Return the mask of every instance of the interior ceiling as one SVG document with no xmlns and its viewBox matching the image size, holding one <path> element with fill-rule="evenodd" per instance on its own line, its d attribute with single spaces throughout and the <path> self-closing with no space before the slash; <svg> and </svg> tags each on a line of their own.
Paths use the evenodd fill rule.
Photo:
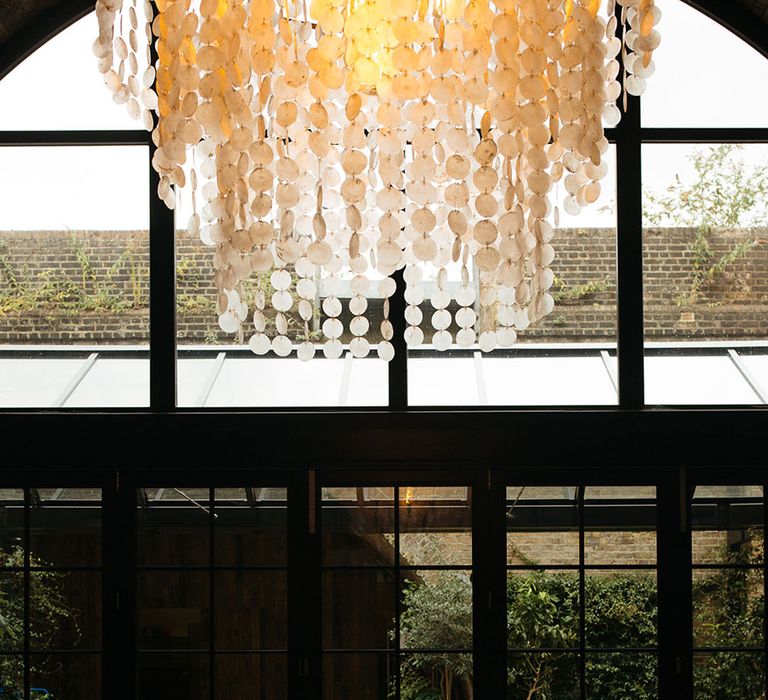
<svg viewBox="0 0 768 700">
<path fill-rule="evenodd" d="M 46 11 L 55 6 L 66 4 L 67 0 L 0 0 L 0 46 L 12 36 L 30 25 Z M 741 5 L 747 8 L 768 25 L 768 0 L 735 0 Z"/>
</svg>

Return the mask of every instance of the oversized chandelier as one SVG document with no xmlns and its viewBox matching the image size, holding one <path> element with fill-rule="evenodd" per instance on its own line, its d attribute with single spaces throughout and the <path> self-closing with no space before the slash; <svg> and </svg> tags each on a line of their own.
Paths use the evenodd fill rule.
<svg viewBox="0 0 768 700">
<path fill-rule="evenodd" d="M 226 333 L 247 330 L 252 351 L 286 356 L 294 349 L 288 327 L 299 320 L 297 357 L 309 360 L 315 353 L 315 334 L 310 330 L 318 299 L 322 297 L 324 355 L 339 358 L 345 337 L 353 357 L 367 356 L 375 335 L 378 355 L 388 361 L 394 356 L 388 300 L 396 290 L 395 271 L 404 270 L 408 346 L 424 343 L 421 305 L 429 293 L 433 345 L 437 350 L 478 345 L 483 352 L 514 343 L 518 333 L 553 310 L 553 235 L 558 222 L 558 204 L 551 201 L 554 184 L 562 180 L 566 194 L 562 208 L 571 215 L 598 199 L 608 145 L 603 125 L 616 126 L 621 116 L 616 102 L 643 91 L 660 38 L 655 28 L 661 14 L 650 0 L 609 0 L 603 17 L 600 0 L 313 0 L 157 0 L 138 8 L 135 0 L 96 0 L 99 34 L 93 48 L 108 87 L 134 118 L 143 118 L 156 146 L 152 164 L 160 176 L 159 196 L 174 209 L 177 188 L 191 189 L 194 211 L 187 227 L 212 248 L 219 325 Z M 383 298 L 383 319 L 375 330 L 366 316 L 369 298 Z"/>
</svg>

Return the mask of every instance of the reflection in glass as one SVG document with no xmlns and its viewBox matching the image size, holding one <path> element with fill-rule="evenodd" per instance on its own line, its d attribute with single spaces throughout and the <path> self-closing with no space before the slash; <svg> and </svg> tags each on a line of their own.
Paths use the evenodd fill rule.
<svg viewBox="0 0 768 700">
<path fill-rule="evenodd" d="M 2 633 L 0 633 L 0 651 L 22 651 L 24 647 L 24 576 L 22 572 L 0 572 L 0 600 L 2 604 Z M 0 655 L 0 662 L 5 658 Z"/>
<path fill-rule="evenodd" d="M 216 489 L 215 494 L 215 531 L 216 544 L 214 556 L 216 566 L 285 566 L 287 562 L 287 506 L 286 489 L 246 488 L 242 489 Z"/>
<path fill-rule="evenodd" d="M 22 566 L 24 553 L 24 492 L 20 489 L 1 489 L 0 494 L 0 568 Z"/>
<path fill-rule="evenodd" d="M 374 501 L 368 498 L 362 488 L 323 488 L 322 493 L 321 527 L 322 537 L 322 561 L 324 566 L 394 566 L 395 561 L 394 540 L 394 505 L 392 490 L 376 494 Z"/>
<path fill-rule="evenodd" d="M 323 654 L 323 677 L 322 700 L 384 700 L 392 697 L 396 675 L 395 666 L 397 662 L 394 655 L 384 652 L 364 654 L 360 653 Z"/>
<path fill-rule="evenodd" d="M 207 572 L 189 571 L 139 571 L 137 584 L 139 640 L 139 649 L 191 649 L 200 650 L 208 648 L 209 634 L 209 589 Z"/>
<path fill-rule="evenodd" d="M 139 654 L 138 670 L 139 700 L 168 700 L 172 698 L 182 698 L 186 700 L 210 700 L 209 680 L 210 675 L 208 654 Z"/>
<path fill-rule="evenodd" d="M 31 566 L 79 567 L 84 566 L 100 566 L 102 551 L 100 490 L 84 490 L 46 489 L 39 492 L 40 501 L 33 501 L 33 506 L 30 510 L 30 545 L 33 558 Z"/>
<path fill-rule="evenodd" d="M 333 570 L 323 572 L 323 649 L 388 649 L 391 644 L 392 628 L 395 615 L 395 602 L 398 588 L 393 570 Z"/>
<path fill-rule="evenodd" d="M 287 700 L 287 657 L 279 654 L 218 654 L 215 660 L 216 673 L 215 696 L 218 700 L 251 700 L 264 698 L 266 700 Z"/>
<path fill-rule="evenodd" d="M 102 660 L 100 655 L 94 654 L 32 654 L 30 658 L 30 680 L 32 689 L 39 689 L 37 695 L 31 694 L 32 700 L 67 700 L 72 697 L 81 700 L 101 700 L 104 696 L 102 688 Z M 44 695 L 45 690 L 50 695 Z"/>
<path fill-rule="evenodd" d="M 286 648 L 287 600 L 286 573 L 277 571 L 219 571 L 214 574 L 215 607 L 216 611 L 216 648 L 223 650 L 229 649 L 248 650 L 277 650 Z"/>
<path fill-rule="evenodd" d="M 98 650 L 101 646 L 102 616 L 102 578 L 99 572 L 32 571 L 30 578 L 30 647 L 35 650 Z"/>
<path fill-rule="evenodd" d="M 139 502 L 138 521 L 138 565 L 177 566 L 207 565 L 209 561 L 209 491 L 205 489 L 175 488 L 163 488 L 150 490 L 140 489 L 138 495 Z"/>
</svg>

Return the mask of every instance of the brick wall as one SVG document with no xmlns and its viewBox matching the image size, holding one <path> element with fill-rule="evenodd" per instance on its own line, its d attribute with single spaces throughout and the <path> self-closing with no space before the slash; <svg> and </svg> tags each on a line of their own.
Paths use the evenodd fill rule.
<svg viewBox="0 0 768 700">
<path fill-rule="evenodd" d="M 144 343 L 148 336 L 148 234 L 144 232 L 13 232 L 0 232 L 0 343 Z M 768 337 L 768 245 L 761 243 L 711 278 L 694 304 L 679 305 L 678 299 L 690 292 L 694 262 L 690 247 L 696 232 L 690 229 L 647 230 L 645 238 L 645 280 L 646 326 L 650 339 L 671 339 L 676 337 L 749 339 Z M 557 255 L 553 267 L 558 279 L 556 295 L 560 297 L 552 314 L 520 338 L 541 341 L 615 341 L 615 232 L 608 229 L 572 229 L 561 231 L 556 240 Z M 177 237 L 179 318 L 180 342 L 232 342 L 220 332 L 212 310 L 214 295 L 210 272 L 211 251 L 184 231 Z M 741 242 L 752 240 L 765 232 L 741 231 L 712 234 L 711 244 L 715 261 Z M 20 311 L 13 308 L 21 286 L 27 299 Z M 28 302 L 38 289 L 40 299 L 34 303 Z"/>
</svg>

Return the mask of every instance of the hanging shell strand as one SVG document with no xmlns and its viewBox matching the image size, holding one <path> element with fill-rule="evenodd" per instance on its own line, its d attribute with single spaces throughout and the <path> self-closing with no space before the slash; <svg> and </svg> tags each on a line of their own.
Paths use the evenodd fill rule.
<svg viewBox="0 0 768 700">
<path fill-rule="evenodd" d="M 211 249 L 220 329 L 247 338 L 252 352 L 313 358 L 320 333 L 325 357 L 340 358 L 346 344 L 354 357 L 365 357 L 375 347 L 380 358 L 390 361 L 395 353 L 388 301 L 397 289 L 392 274 L 404 269 L 407 345 L 430 343 L 439 350 L 477 345 L 485 352 L 514 343 L 520 333 L 552 312 L 554 242 L 560 205 L 571 216 L 597 201 L 607 169 L 605 128 L 617 125 L 629 95 L 640 95 L 653 71 L 660 13 L 652 0 L 352 0 L 218 0 L 155 0 L 124 0 L 97 0 L 98 37 L 92 47 L 112 98 L 149 129 L 156 147 L 152 164 L 160 176 L 158 195 L 173 209 L 178 189 L 191 189 L 196 205 L 188 227 Z M 372 308 L 383 307 L 383 319 L 371 324 Z M 566 191 L 562 202 L 552 201 L 555 186 Z M 424 300 L 432 309 L 424 319 Z"/>
</svg>

